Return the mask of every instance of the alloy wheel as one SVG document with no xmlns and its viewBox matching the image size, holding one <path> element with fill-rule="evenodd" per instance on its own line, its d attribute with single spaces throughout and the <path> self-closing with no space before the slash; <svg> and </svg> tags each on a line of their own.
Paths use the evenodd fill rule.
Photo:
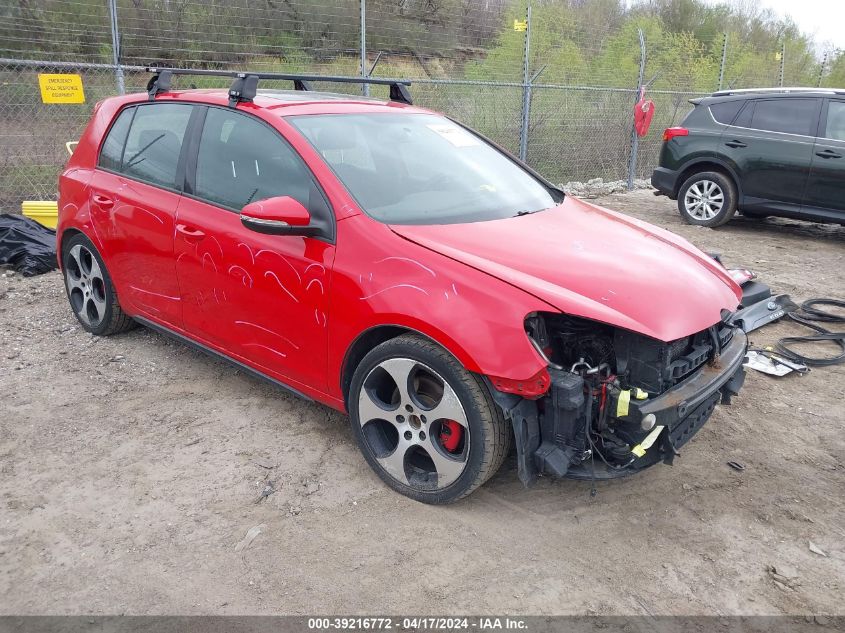
<svg viewBox="0 0 845 633">
<path fill-rule="evenodd" d="M 724 193 L 721 188 L 717 183 L 710 180 L 701 180 L 696 182 L 688 188 L 684 198 L 685 209 L 690 216 L 696 219 L 705 221 L 711 220 L 717 216 L 722 209 L 724 204 Z"/>
<path fill-rule="evenodd" d="M 70 249 L 65 269 L 65 277 L 71 306 L 83 323 L 90 327 L 97 327 L 105 318 L 107 306 L 106 297 L 106 287 L 103 273 L 97 259 L 90 250 L 83 245 L 77 244 Z"/>
<path fill-rule="evenodd" d="M 377 461 L 388 474 L 402 484 L 420 490 L 440 490 L 455 482 L 466 468 L 470 442 L 469 425 L 466 414 L 458 396 L 452 387 L 432 369 L 421 362 L 407 358 L 392 358 L 381 362 L 371 370 L 363 382 L 358 398 L 358 418 L 365 441 Z"/>
</svg>

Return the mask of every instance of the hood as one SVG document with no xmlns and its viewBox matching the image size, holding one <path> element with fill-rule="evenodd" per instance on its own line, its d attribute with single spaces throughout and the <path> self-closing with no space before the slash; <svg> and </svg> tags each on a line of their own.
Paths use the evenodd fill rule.
<svg viewBox="0 0 845 633">
<path fill-rule="evenodd" d="M 486 222 L 443 225 L 390 225 L 393 231 L 404 238 L 496 277 L 531 294 L 568 314 L 599 321 L 668 342 L 702 330 L 721 320 L 721 310 L 736 311 L 742 292 L 721 265 L 680 237 L 644 222 L 567 196 L 563 203 L 553 208 L 528 215 Z"/>
</svg>

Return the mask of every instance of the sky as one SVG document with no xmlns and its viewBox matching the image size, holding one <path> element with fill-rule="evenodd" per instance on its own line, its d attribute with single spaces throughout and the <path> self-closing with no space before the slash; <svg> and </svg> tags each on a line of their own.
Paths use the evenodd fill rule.
<svg viewBox="0 0 845 633">
<path fill-rule="evenodd" d="M 824 44 L 829 43 L 835 48 L 845 49 L 845 0 L 759 0 L 760 7 L 771 9 L 782 17 L 791 17 L 801 30 L 810 35 L 814 35 L 817 43 L 822 49 Z M 719 4 L 725 0 L 707 0 L 713 4 Z"/>
</svg>

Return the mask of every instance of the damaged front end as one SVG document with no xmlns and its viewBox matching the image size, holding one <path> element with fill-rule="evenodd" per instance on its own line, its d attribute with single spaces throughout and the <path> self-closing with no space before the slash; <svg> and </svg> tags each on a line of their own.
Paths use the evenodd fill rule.
<svg viewBox="0 0 845 633">
<path fill-rule="evenodd" d="M 513 423 L 519 464 L 519 477 L 526 485 L 540 474 L 580 479 L 608 479 L 628 475 L 660 461 L 671 464 L 678 451 L 705 423 L 718 403 L 729 404 L 732 396 L 737 394 L 744 381 L 743 359 L 748 342 L 743 331 L 724 321 L 695 334 L 666 343 L 636 333 L 561 314 L 537 313 L 526 318 L 525 331 L 540 354 L 549 361 L 550 387 L 541 398 L 530 399 L 499 393 L 497 399 Z"/>
</svg>

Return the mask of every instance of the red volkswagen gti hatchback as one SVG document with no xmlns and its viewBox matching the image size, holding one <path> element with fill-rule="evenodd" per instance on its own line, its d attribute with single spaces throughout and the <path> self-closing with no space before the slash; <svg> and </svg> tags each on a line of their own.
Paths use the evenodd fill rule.
<svg viewBox="0 0 845 633">
<path fill-rule="evenodd" d="M 392 101 L 304 91 L 256 91 L 248 76 L 226 90 L 171 90 L 161 70 L 146 92 L 101 101 L 60 179 L 58 251 L 71 308 L 85 329 L 100 336 L 122 332 L 138 323 L 171 335 L 297 393 L 349 414 L 353 433 L 369 465 L 391 488 L 421 502 L 446 504 L 467 495 L 495 473 L 514 444 L 520 478 L 527 484 L 539 475 L 601 480 L 634 473 L 659 461 L 667 462 L 742 385 L 746 336 L 729 322 L 742 293 L 720 264 L 672 233 L 568 196 L 489 140 L 444 116 L 411 105 L 404 86 L 391 87 Z"/>
</svg>

